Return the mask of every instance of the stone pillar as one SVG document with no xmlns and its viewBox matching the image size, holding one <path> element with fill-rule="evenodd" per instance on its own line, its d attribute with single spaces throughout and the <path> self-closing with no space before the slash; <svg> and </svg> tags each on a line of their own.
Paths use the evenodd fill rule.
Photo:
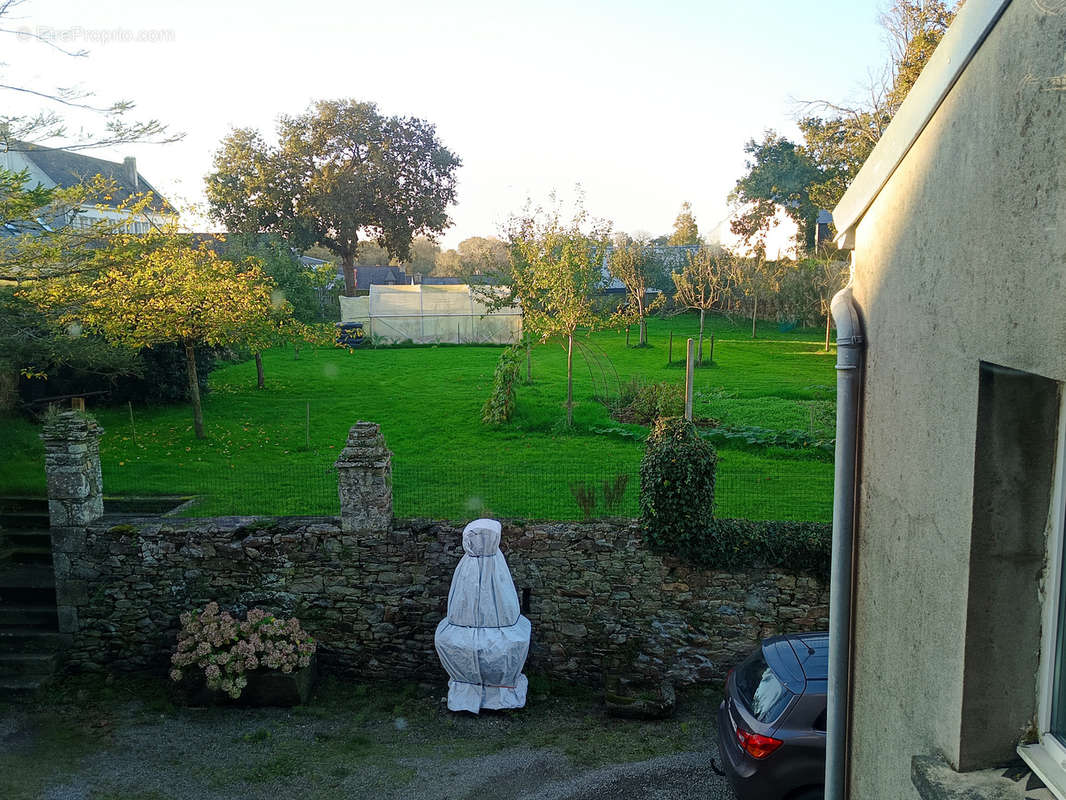
<svg viewBox="0 0 1066 800">
<path fill-rule="evenodd" d="M 45 466 L 47 481 L 50 524 L 53 528 L 86 526 L 103 515 L 103 494 L 101 464 L 99 454 L 99 440 L 105 431 L 92 418 L 76 411 L 64 411 L 45 422 L 41 436 L 45 446 Z"/>
<path fill-rule="evenodd" d="M 337 469 L 342 531 L 368 531 L 385 532 L 391 529 L 392 521 L 391 452 L 387 448 L 378 423 L 359 421 L 350 430 L 346 445 L 335 463 Z"/>
</svg>

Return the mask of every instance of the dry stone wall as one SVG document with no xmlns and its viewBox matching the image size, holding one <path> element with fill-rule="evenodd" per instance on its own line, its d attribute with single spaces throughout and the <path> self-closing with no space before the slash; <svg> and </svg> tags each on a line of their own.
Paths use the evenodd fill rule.
<svg viewBox="0 0 1066 800">
<path fill-rule="evenodd" d="M 348 676 L 445 680 L 433 647 L 433 630 L 444 614 L 451 575 L 461 556 L 461 526 L 426 520 L 397 521 L 389 531 L 347 531 L 338 518 L 103 519 L 86 527 L 54 530 L 55 566 L 65 628 L 74 635 L 67 662 L 78 670 L 164 668 L 175 640 L 179 613 L 212 600 L 237 608 L 257 605 L 299 618 L 320 643 L 320 662 L 326 670 Z M 599 683 L 605 671 L 622 671 L 648 677 L 670 676 L 678 685 L 718 680 L 763 637 L 777 632 L 822 629 L 827 626 L 828 587 L 815 577 L 777 570 L 730 572 L 694 567 L 647 551 L 633 520 L 585 523 L 504 522 L 503 549 L 533 629 L 529 670 L 580 682 Z"/>
</svg>

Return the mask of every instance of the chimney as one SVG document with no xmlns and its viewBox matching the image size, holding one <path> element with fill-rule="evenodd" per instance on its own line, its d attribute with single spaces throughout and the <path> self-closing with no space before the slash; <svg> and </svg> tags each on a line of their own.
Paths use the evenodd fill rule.
<svg viewBox="0 0 1066 800">
<path fill-rule="evenodd" d="M 139 181 L 135 157 L 125 157 L 123 161 L 123 168 L 129 184 L 134 191 L 139 191 Z"/>
</svg>

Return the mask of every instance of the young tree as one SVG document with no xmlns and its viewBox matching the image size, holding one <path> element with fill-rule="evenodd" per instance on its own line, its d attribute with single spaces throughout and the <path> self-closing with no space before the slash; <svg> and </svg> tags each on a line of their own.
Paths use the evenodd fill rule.
<svg viewBox="0 0 1066 800">
<path fill-rule="evenodd" d="M 699 310 L 699 322 L 698 364 L 702 367 L 705 318 L 706 312 L 712 310 L 721 300 L 728 288 L 733 271 L 733 257 L 727 253 L 702 247 L 693 253 L 689 254 L 687 262 L 680 273 L 676 272 L 671 275 L 675 286 L 675 303 L 685 309 Z"/>
<path fill-rule="evenodd" d="M 558 204 L 549 210 L 528 208 L 522 215 L 511 218 L 507 225 L 511 263 L 510 267 L 511 283 L 509 296 L 499 299 L 498 304 L 517 302 L 522 306 L 524 325 L 544 341 L 556 337 L 565 338 L 567 343 L 567 426 L 573 425 L 573 360 L 574 334 L 580 328 L 593 329 L 604 322 L 594 299 L 603 284 L 602 264 L 609 242 L 609 225 L 603 221 L 591 220 L 580 203 L 570 222 L 562 221 Z"/>
<path fill-rule="evenodd" d="M 760 253 L 752 258 L 734 258 L 729 260 L 729 283 L 734 292 L 751 301 L 752 338 L 757 338 L 757 319 L 760 296 L 771 293 L 775 290 L 774 264 L 765 260 Z"/>
<path fill-rule="evenodd" d="M 690 202 L 684 201 L 678 215 L 675 220 L 673 232 L 666 241 L 668 245 L 675 246 L 696 245 L 700 244 L 698 227 L 694 217 L 691 212 Z"/>
<path fill-rule="evenodd" d="M 214 171 L 206 177 L 206 189 L 212 217 L 236 232 L 280 232 L 298 246 L 324 245 L 342 259 L 347 295 L 355 292 L 355 266 L 360 240 L 373 240 L 398 261 L 407 261 L 415 235 L 439 233 L 451 224 L 445 209 L 455 200 L 456 172 L 462 161 L 439 142 L 433 125 L 421 119 L 381 115 L 373 103 L 339 100 L 317 102 L 305 114 L 281 117 L 278 128 L 278 146 L 269 146 L 257 132 L 247 129 L 235 129 L 223 141 L 214 158 Z"/>
<path fill-rule="evenodd" d="M 103 336 L 107 341 L 133 348 L 149 347 L 168 342 L 180 342 L 185 351 L 196 438 L 205 438 L 194 349 L 197 345 L 220 346 L 244 343 L 261 333 L 263 321 L 276 311 L 271 301 L 273 282 L 256 266 L 239 266 L 221 259 L 208 247 L 193 248 L 174 238 L 160 243 L 135 243 L 141 252 L 133 256 L 129 243 L 112 244 L 106 255 L 111 265 L 98 273 L 69 276 L 65 281 L 36 282 L 22 292 L 41 308 L 56 313 L 60 322 Z"/>
<path fill-rule="evenodd" d="M 635 318 L 639 326 L 638 346 L 647 346 L 646 315 L 663 303 L 664 297 L 661 293 L 649 304 L 647 300 L 647 293 L 661 278 L 661 267 L 645 242 L 632 240 L 627 243 L 616 244 L 609 256 L 609 273 L 622 283 L 626 291 L 626 305 L 619 318 L 627 323 Z"/>
<path fill-rule="evenodd" d="M 814 260 L 814 283 L 818 294 L 821 314 L 824 315 L 826 324 L 824 350 L 828 353 L 830 345 L 830 335 L 832 318 L 831 311 L 832 298 L 846 285 L 850 276 L 850 266 L 847 260 L 842 258 L 840 252 L 832 248 L 825 248 Z"/>
</svg>

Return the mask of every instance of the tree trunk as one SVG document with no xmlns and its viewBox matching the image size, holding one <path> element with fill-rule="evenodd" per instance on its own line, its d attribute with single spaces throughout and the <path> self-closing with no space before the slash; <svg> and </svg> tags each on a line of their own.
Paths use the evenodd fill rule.
<svg viewBox="0 0 1066 800">
<path fill-rule="evenodd" d="M 700 311 L 700 318 L 699 339 L 697 360 L 698 366 L 702 367 L 703 361 L 703 344 L 705 315 L 705 309 L 701 308 Z"/>
<path fill-rule="evenodd" d="M 261 353 L 255 352 L 254 356 L 257 373 L 257 388 L 261 389 L 265 388 L 264 374 Z"/>
<path fill-rule="evenodd" d="M 194 428 L 196 438 L 201 439 L 205 438 L 201 402 L 198 383 L 198 379 L 194 348 L 193 344 L 186 343 L 187 374 L 188 374 L 190 398 L 193 406 Z"/>
<path fill-rule="evenodd" d="M 299 360 L 300 356 L 300 345 L 296 344 L 295 346 L 294 344 L 294 360 Z"/>
<path fill-rule="evenodd" d="M 356 279 L 354 261 L 354 256 L 345 256 L 342 261 L 342 266 L 345 282 L 345 295 L 349 297 L 354 297 L 356 293 Z"/>
<path fill-rule="evenodd" d="M 757 318 L 758 296 L 755 294 L 754 298 L 752 318 L 752 338 L 756 338 L 757 332 Z"/>
<path fill-rule="evenodd" d="M 569 428 L 573 425 L 573 393 L 572 360 L 573 335 L 572 332 L 568 337 L 567 362 L 567 424 Z"/>
<path fill-rule="evenodd" d="M 830 342 L 830 336 L 831 314 L 827 312 L 826 319 L 825 346 L 825 352 L 829 352 Z"/>
<path fill-rule="evenodd" d="M 638 317 L 639 323 L 638 346 L 643 347 L 647 345 L 647 337 L 645 311 L 643 304 L 643 296 L 638 302 Z"/>
</svg>

